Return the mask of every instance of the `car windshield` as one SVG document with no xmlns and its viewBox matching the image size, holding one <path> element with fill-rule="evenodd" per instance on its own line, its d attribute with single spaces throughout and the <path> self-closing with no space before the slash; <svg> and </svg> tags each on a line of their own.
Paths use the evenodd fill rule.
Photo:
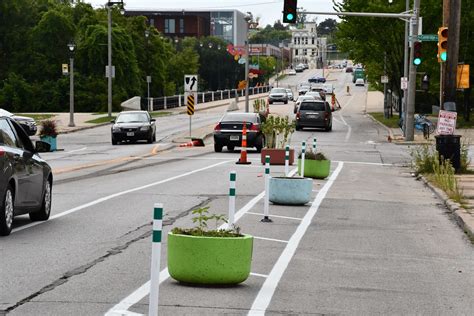
<svg viewBox="0 0 474 316">
<path fill-rule="evenodd" d="M 286 90 L 282 88 L 275 88 L 271 90 L 271 93 L 286 93 Z"/>
<path fill-rule="evenodd" d="M 316 99 L 312 96 L 303 96 L 299 98 L 298 97 L 298 101 L 302 102 L 305 101 L 311 100 L 315 100 Z"/>
<path fill-rule="evenodd" d="M 229 113 L 224 116 L 221 120 L 221 122 L 250 122 L 254 123 L 257 122 L 257 115 L 252 113 Z"/>
<path fill-rule="evenodd" d="M 124 113 L 120 114 L 116 121 L 118 123 L 122 123 L 141 122 L 148 122 L 149 120 L 147 114 L 143 113 Z"/>
<path fill-rule="evenodd" d="M 5 109 L 0 109 L 0 116 L 3 116 L 10 117 L 14 115 L 8 111 L 4 110 Z"/>
<path fill-rule="evenodd" d="M 286 89 L 287 94 L 288 93 L 292 93 L 292 90 L 290 89 Z"/>
<path fill-rule="evenodd" d="M 322 102 L 303 102 L 300 107 L 300 110 L 311 111 L 325 111 L 325 104 Z"/>
</svg>

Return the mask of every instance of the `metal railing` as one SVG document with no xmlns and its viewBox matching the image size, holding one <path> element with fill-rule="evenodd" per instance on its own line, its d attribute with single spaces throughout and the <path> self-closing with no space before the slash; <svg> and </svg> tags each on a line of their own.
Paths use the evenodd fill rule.
<svg viewBox="0 0 474 316">
<path fill-rule="evenodd" d="M 245 97 L 245 90 L 231 89 L 233 90 L 223 90 L 203 92 L 197 92 L 197 103 L 203 103 L 223 100 L 235 98 L 237 93 L 241 97 Z M 169 96 L 154 98 L 150 98 L 151 111 L 154 111 L 173 108 L 178 107 L 185 106 L 184 94 L 180 95 Z M 271 86 L 263 86 L 261 87 L 249 87 L 249 95 L 252 95 L 270 92 Z M 142 97 L 140 101 L 140 105 L 142 110 L 147 110 L 149 102 L 146 97 Z"/>
</svg>

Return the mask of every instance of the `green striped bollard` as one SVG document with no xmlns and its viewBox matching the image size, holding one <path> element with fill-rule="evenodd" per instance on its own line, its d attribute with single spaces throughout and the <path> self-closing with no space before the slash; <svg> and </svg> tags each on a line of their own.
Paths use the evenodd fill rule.
<svg viewBox="0 0 474 316">
<path fill-rule="evenodd" d="M 289 161 L 290 149 L 289 145 L 286 145 L 285 150 L 285 176 L 288 176 L 289 172 Z"/>
<path fill-rule="evenodd" d="M 228 224 L 228 229 L 232 229 L 234 225 L 235 217 L 235 206 L 236 198 L 235 200 L 236 190 L 236 172 L 231 170 L 230 175 L 229 198 L 229 203 Z"/>
<path fill-rule="evenodd" d="M 163 209 L 163 204 L 157 202 L 154 206 L 153 226 L 152 239 L 152 249 L 151 272 L 150 290 L 149 305 L 149 315 L 154 316 L 158 315 L 159 289 L 160 264 L 161 256 L 162 225 Z"/>
<path fill-rule="evenodd" d="M 302 150 L 301 161 L 301 165 L 300 176 L 304 177 L 304 168 L 305 156 L 306 144 L 304 140 L 302 143 Z"/>
<path fill-rule="evenodd" d="M 313 152 L 316 153 L 316 137 L 314 137 L 313 140 Z"/>
<path fill-rule="evenodd" d="M 269 217 L 269 194 L 270 168 L 270 156 L 266 154 L 265 159 L 265 189 L 264 210 L 264 218 L 260 221 L 265 222 L 272 222 L 272 221 Z"/>
</svg>

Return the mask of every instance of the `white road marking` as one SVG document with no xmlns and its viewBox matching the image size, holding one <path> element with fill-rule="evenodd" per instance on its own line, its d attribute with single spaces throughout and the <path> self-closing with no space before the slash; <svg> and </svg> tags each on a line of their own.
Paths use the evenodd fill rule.
<svg viewBox="0 0 474 316">
<path fill-rule="evenodd" d="M 251 271 L 250 275 L 254 276 L 263 277 L 261 278 L 266 278 L 269 276 L 267 275 L 256 273 L 252 273 Z"/>
<path fill-rule="evenodd" d="M 323 200 L 342 169 L 344 163 L 340 162 L 337 167 L 313 202 L 309 210 L 295 232 L 290 239 L 287 245 L 274 266 L 268 277 L 265 281 L 256 298 L 253 303 L 248 315 L 254 316 L 257 315 L 264 315 L 266 310 L 269 305 L 280 280 L 289 264 L 298 247 L 299 243 L 310 225 L 313 218 L 316 214 Z"/>
<path fill-rule="evenodd" d="M 332 161 L 336 163 L 337 163 L 341 162 L 349 164 L 355 164 L 368 165 L 385 166 L 396 166 L 395 164 L 383 163 L 376 163 L 366 162 L 348 161 Z"/>
<path fill-rule="evenodd" d="M 68 210 L 50 217 L 50 220 L 56 219 L 76 212 L 83 209 L 93 206 L 106 201 L 123 195 L 141 190 L 161 184 L 175 180 L 198 172 L 213 168 L 220 165 L 227 163 L 232 161 L 227 160 L 227 161 L 220 162 L 203 168 L 198 169 L 185 173 L 162 180 L 145 185 L 131 189 L 112 194 L 87 203 Z M 49 222 L 47 221 L 43 221 L 41 222 L 33 222 L 29 224 L 20 227 L 13 230 L 12 233 L 17 232 L 39 225 Z"/>
<path fill-rule="evenodd" d="M 67 153 L 71 153 L 85 150 L 86 149 L 88 148 L 86 147 L 85 147 L 78 149 L 65 152 Z"/>
<path fill-rule="evenodd" d="M 269 241 L 273 241 L 283 243 L 288 243 L 288 241 L 277 239 L 263 237 L 253 236 L 254 239 L 265 240 Z"/>
<path fill-rule="evenodd" d="M 300 221 L 302 220 L 302 218 L 290 217 L 277 215 L 271 214 L 269 214 L 269 217 L 273 217 L 277 218 L 288 219 Z M 263 218 L 264 214 L 263 213 L 247 212 L 247 214 L 252 215 L 262 216 Z"/>
<path fill-rule="evenodd" d="M 149 294 L 150 288 L 150 281 L 148 281 L 141 286 L 131 294 L 125 298 L 120 302 L 106 312 L 104 316 L 114 316 L 117 311 L 126 312 L 129 308 L 137 303 Z M 251 200 L 235 214 L 235 222 L 236 222 L 261 200 L 265 194 L 265 190 Z M 170 277 L 167 267 L 160 272 L 160 284 Z M 221 225 L 218 229 L 222 229 L 227 228 L 227 223 Z M 290 176 L 294 175 L 297 171 L 297 169 L 293 169 L 290 173 Z"/>
</svg>

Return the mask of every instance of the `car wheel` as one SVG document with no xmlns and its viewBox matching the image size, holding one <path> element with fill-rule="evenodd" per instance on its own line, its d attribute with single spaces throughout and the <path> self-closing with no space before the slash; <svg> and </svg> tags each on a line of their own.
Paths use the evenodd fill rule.
<svg viewBox="0 0 474 316">
<path fill-rule="evenodd" d="M 235 146 L 233 145 L 228 145 L 227 148 L 229 152 L 233 152 L 235 148 Z"/>
<path fill-rule="evenodd" d="M 45 186 L 45 191 L 43 197 L 42 205 L 40 210 L 36 212 L 33 212 L 29 213 L 29 216 L 32 221 L 44 221 L 49 219 L 50 215 L 51 208 L 52 194 L 52 190 L 51 180 L 47 179 Z"/>
<path fill-rule="evenodd" d="M 153 135 L 151 132 L 150 135 L 147 140 L 147 143 L 151 144 L 152 142 L 153 144 Z"/>
<path fill-rule="evenodd" d="M 5 194 L 3 198 L 2 203 L 0 210 L 0 236 L 7 236 L 11 233 L 14 213 L 14 193 L 12 188 L 10 184 L 8 184 Z"/>
<path fill-rule="evenodd" d="M 112 136 L 111 140 L 112 144 L 113 145 L 117 145 L 117 140 Z"/>
<path fill-rule="evenodd" d="M 332 131 L 332 123 L 331 121 L 330 125 L 325 128 L 325 129 L 327 132 Z"/>
<path fill-rule="evenodd" d="M 288 104 L 288 101 L 285 101 L 284 104 Z"/>
<path fill-rule="evenodd" d="M 273 104 L 273 102 L 271 101 L 269 101 L 269 104 Z"/>
<path fill-rule="evenodd" d="M 222 152 L 222 150 L 223 146 L 219 144 L 216 144 L 215 142 L 214 147 L 215 152 Z"/>
<path fill-rule="evenodd" d="M 302 128 L 298 125 L 296 125 L 295 128 L 296 131 L 300 131 L 301 129 Z"/>
<path fill-rule="evenodd" d="M 261 135 L 257 141 L 256 140 L 256 144 L 255 146 L 258 154 L 259 153 L 260 153 L 263 147 L 264 143 L 263 135 L 262 137 Z"/>
<path fill-rule="evenodd" d="M 153 134 L 153 142 L 156 142 L 156 130 Z"/>
</svg>

